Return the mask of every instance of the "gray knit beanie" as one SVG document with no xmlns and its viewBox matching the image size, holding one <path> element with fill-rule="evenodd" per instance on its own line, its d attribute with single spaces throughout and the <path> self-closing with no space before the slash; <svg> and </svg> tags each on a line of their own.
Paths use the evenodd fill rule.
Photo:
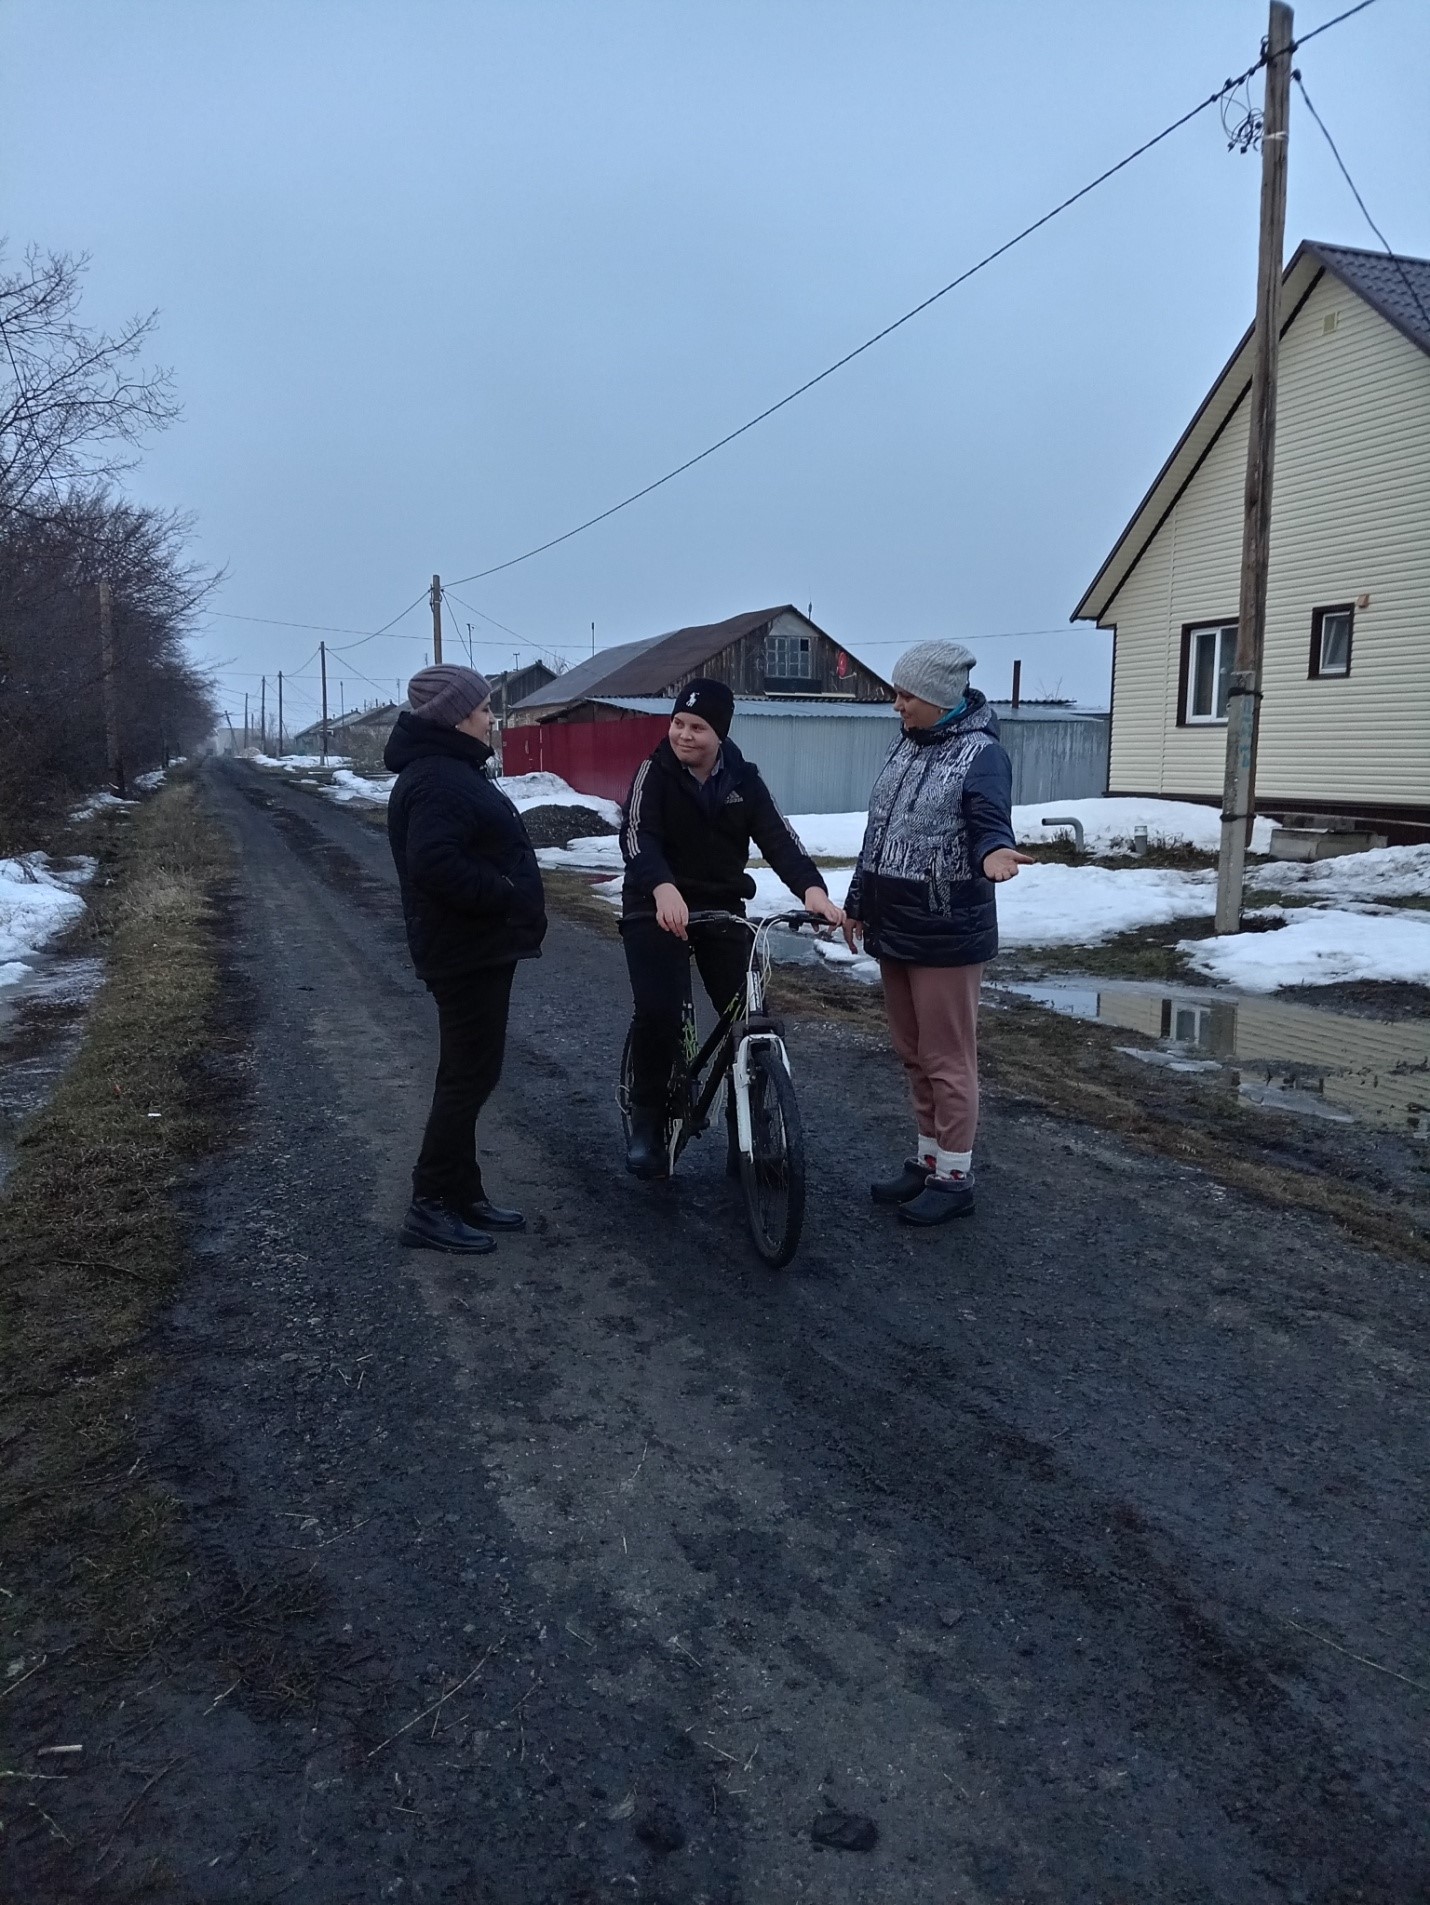
<svg viewBox="0 0 1430 1905">
<path fill-rule="evenodd" d="M 976 658 L 958 643 L 947 641 L 924 641 L 908 649 L 895 664 L 890 678 L 896 688 L 947 711 L 958 706 L 966 695 L 970 670 L 976 665 Z"/>
<path fill-rule="evenodd" d="M 436 725 L 455 727 L 481 705 L 491 694 L 491 685 L 478 671 L 461 665 L 443 663 L 424 668 L 411 678 L 408 689 L 408 703 L 413 714 Z"/>
</svg>

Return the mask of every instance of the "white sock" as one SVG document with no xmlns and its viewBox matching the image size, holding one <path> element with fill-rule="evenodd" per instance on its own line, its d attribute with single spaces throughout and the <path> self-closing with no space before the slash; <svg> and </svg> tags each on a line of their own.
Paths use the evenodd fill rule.
<svg viewBox="0 0 1430 1905">
<path fill-rule="evenodd" d="M 917 1140 L 916 1156 L 919 1162 L 933 1169 L 936 1164 L 939 1151 L 934 1137 L 919 1134 Z"/>
<path fill-rule="evenodd" d="M 949 1178 L 958 1175 L 966 1175 L 971 1171 L 972 1159 L 972 1151 L 954 1152 L 940 1148 L 936 1150 L 935 1174 L 941 1178 Z"/>
</svg>

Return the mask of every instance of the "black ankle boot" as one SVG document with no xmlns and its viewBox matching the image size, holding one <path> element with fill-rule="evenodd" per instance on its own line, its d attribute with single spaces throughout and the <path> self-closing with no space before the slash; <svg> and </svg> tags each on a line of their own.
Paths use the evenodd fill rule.
<svg viewBox="0 0 1430 1905">
<path fill-rule="evenodd" d="M 932 1167 L 915 1158 L 905 1160 L 898 1177 L 877 1181 L 870 1185 L 870 1195 L 875 1203 L 883 1205 L 902 1205 L 917 1197 L 923 1191 Z"/>
<path fill-rule="evenodd" d="M 495 1238 L 485 1232 L 472 1226 L 461 1216 L 435 1200 L 414 1198 L 404 1219 L 400 1233 L 402 1243 L 412 1247 L 427 1248 L 454 1254 L 475 1255 L 488 1253 L 496 1248 Z"/>
<path fill-rule="evenodd" d="M 644 1179 L 664 1178 L 669 1172 L 663 1108 L 632 1105 L 630 1113 L 630 1132 L 627 1150 L 627 1170 Z"/>
</svg>

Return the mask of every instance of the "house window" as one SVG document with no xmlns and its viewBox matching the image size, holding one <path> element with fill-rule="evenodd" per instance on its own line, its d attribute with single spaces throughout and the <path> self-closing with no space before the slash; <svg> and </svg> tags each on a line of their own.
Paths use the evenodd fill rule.
<svg viewBox="0 0 1430 1905">
<path fill-rule="evenodd" d="M 1350 674 L 1353 624 L 1353 608 L 1350 604 L 1316 608 L 1313 612 L 1309 678 L 1343 678 Z"/>
<path fill-rule="evenodd" d="M 1180 717 L 1183 724 L 1205 724 L 1225 722 L 1230 679 L 1234 663 L 1238 625 L 1234 622 L 1188 625 L 1183 631 L 1182 672 L 1183 689 Z"/>
<path fill-rule="evenodd" d="M 785 681 L 808 680 L 813 679 L 813 661 L 811 638 L 771 632 L 766 639 L 766 674 L 770 679 Z"/>
</svg>

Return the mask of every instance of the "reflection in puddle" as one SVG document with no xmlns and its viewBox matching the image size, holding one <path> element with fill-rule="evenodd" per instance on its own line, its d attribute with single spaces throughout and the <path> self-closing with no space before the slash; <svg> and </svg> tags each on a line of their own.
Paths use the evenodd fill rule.
<svg viewBox="0 0 1430 1905">
<path fill-rule="evenodd" d="M 1084 978 L 988 986 L 987 992 L 1007 991 L 1061 1013 L 1139 1032 L 1159 1042 L 1151 1048 L 1126 1048 L 1131 1056 L 1178 1070 L 1208 1072 L 1221 1066 L 1237 1075 L 1240 1093 L 1248 1102 L 1339 1122 L 1362 1121 L 1430 1141 L 1430 1019 L 1385 1021 L 1339 1014 L 1265 997 L 1138 982 L 1092 985 Z"/>
</svg>

